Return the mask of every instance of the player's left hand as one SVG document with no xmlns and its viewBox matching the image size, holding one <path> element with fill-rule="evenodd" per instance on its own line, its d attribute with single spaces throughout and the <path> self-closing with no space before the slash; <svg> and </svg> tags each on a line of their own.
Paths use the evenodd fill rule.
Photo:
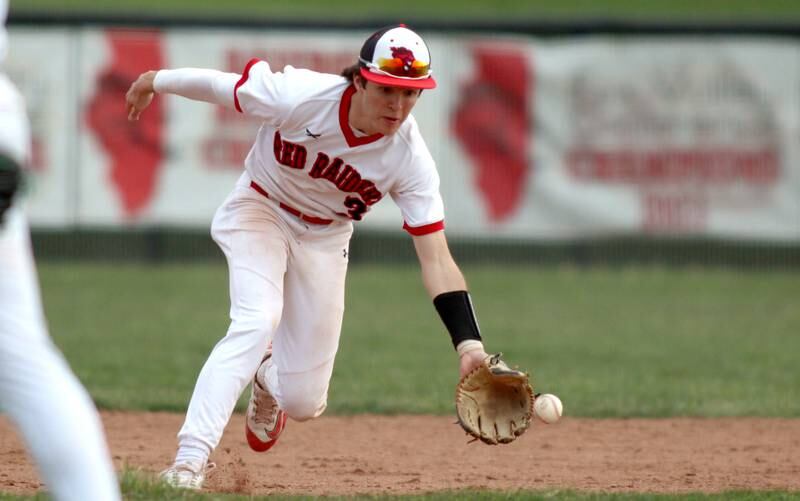
<svg viewBox="0 0 800 501">
<path fill-rule="evenodd" d="M 157 71 L 149 71 L 140 75 L 137 79 L 131 86 L 126 94 L 126 109 L 129 120 L 138 120 L 143 110 L 149 106 L 153 99 L 155 92 L 153 82 Z"/>
<path fill-rule="evenodd" d="M 462 378 L 483 363 L 490 356 L 482 349 L 474 349 L 476 350 L 469 351 L 463 354 L 460 358 L 460 377 Z"/>
</svg>

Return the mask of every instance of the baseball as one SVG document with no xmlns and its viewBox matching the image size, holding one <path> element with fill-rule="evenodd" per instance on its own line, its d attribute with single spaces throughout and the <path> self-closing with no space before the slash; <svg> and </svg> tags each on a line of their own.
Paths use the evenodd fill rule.
<svg viewBox="0 0 800 501">
<path fill-rule="evenodd" d="M 542 394 L 534 399 L 534 414 L 543 422 L 547 424 L 554 424 L 562 417 L 563 407 L 561 400 L 556 395 L 550 394 Z"/>
</svg>

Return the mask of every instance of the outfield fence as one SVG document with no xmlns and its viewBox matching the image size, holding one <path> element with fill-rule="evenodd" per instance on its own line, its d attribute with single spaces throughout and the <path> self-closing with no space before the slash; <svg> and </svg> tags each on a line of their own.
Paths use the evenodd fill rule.
<svg viewBox="0 0 800 501">
<path fill-rule="evenodd" d="M 462 260 L 543 263 L 648 263 L 791 267 L 800 265 L 800 25 L 692 25 L 585 22 L 568 24 L 416 25 L 429 42 L 438 89 L 424 94 L 414 112 L 440 171 L 448 234 L 455 254 Z M 123 93 L 140 72 L 159 67 L 206 67 L 240 73 L 250 58 L 263 58 L 279 69 L 287 64 L 333 73 L 350 64 L 362 41 L 378 23 L 331 24 L 285 23 L 266 27 L 255 22 L 148 19 L 12 17 L 7 71 L 26 95 L 33 128 L 32 172 L 28 205 L 37 255 L 43 258 L 135 259 L 152 261 L 221 258 L 207 234 L 211 216 L 237 179 L 259 123 L 232 111 L 170 97 L 157 100 L 137 124 L 126 121 Z M 357 226 L 352 255 L 355 261 L 406 261 L 414 258 L 398 209 L 386 201 L 376 205 Z"/>
</svg>

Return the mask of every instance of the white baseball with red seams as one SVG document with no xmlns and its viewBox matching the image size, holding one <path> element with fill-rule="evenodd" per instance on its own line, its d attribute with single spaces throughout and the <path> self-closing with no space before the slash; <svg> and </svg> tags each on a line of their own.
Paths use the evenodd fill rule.
<svg viewBox="0 0 800 501">
<path fill-rule="evenodd" d="M 539 394 L 534 401 L 534 414 L 543 422 L 547 424 L 553 424 L 559 421 L 563 413 L 563 405 L 560 399 L 556 395 L 550 394 Z"/>
</svg>

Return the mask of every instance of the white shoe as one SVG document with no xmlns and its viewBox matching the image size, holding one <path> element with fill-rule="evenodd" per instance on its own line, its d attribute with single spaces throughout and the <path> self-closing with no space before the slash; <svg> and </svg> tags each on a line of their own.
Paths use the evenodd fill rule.
<svg viewBox="0 0 800 501">
<path fill-rule="evenodd" d="M 177 488 L 195 490 L 200 490 L 207 475 L 216 468 L 215 463 L 208 463 L 204 465 L 199 465 L 188 461 L 183 463 L 177 463 L 163 471 L 159 475 L 163 482 L 173 487 Z"/>
<path fill-rule="evenodd" d="M 271 356 L 267 355 L 258 370 L 253 380 L 251 395 L 246 414 L 245 425 L 245 432 L 247 441 L 251 449 L 257 452 L 264 452 L 270 449 L 276 443 L 286 424 L 287 416 L 285 412 L 279 408 L 277 401 L 266 388 L 259 381 L 259 374 L 263 382 L 266 369 L 266 362 Z"/>
</svg>

